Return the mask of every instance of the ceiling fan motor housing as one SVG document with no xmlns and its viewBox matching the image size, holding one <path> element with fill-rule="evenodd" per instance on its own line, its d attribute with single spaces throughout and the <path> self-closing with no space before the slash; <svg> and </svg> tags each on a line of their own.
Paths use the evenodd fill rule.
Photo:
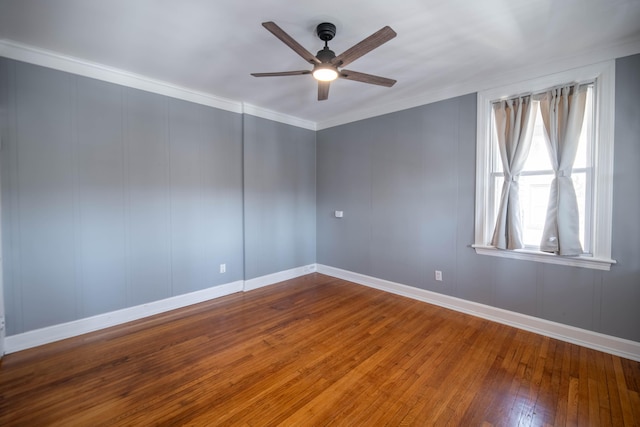
<svg viewBox="0 0 640 427">
<path fill-rule="evenodd" d="M 316 56 L 318 60 L 320 60 L 322 64 L 329 63 L 336 57 L 335 52 L 331 50 L 327 47 L 326 47 L 319 51 L 318 51 Z"/>
</svg>

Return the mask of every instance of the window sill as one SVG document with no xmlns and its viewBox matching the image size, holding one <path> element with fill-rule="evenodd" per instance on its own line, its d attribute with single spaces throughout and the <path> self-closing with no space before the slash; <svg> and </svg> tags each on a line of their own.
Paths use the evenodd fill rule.
<svg viewBox="0 0 640 427">
<path fill-rule="evenodd" d="M 476 245 L 471 245 L 475 250 L 477 254 L 524 260 L 554 264 L 593 269 L 609 271 L 612 264 L 617 262 L 611 259 L 598 258 L 585 256 L 571 257 L 564 257 L 552 254 L 536 251 L 523 249 L 515 250 L 504 250 L 498 249 L 492 246 Z"/>
</svg>

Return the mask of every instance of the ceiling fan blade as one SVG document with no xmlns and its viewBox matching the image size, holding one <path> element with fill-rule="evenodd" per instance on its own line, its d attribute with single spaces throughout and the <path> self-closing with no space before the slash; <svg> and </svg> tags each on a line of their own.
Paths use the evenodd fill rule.
<svg viewBox="0 0 640 427">
<path fill-rule="evenodd" d="M 359 72 L 348 70 L 342 69 L 339 76 L 348 80 L 356 81 L 366 83 L 389 87 L 393 86 L 396 82 L 396 80 L 387 78 Z"/>
<path fill-rule="evenodd" d="M 285 76 L 289 76 L 302 75 L 311 74 L 311 71 L 307 70 L 298 70 L 296 71 L 272 72 L 258 73 L 251 73 L 252 76 L 257 77 L 264 77 Z"/>
<path fill-rule="evenodd" d="M 263 27 L 264 27 L 298 54 L 299 55 L 308 62 L 312 64 L 317 64 L 321 62 L 311 53 L 302 46 L 276 24 L 270 21 L 262 23 Z"/>
<path fill-rule="evenodd" d="M 337 66 L 341 67 L 345 66 L 378 47 L 383 44 L 392 39 L 397 35 L 395 31 L 388 26 L 386 26 L 381 29 L 336 57 L 331 63 Z"/>
<path fill-rule="evenodd" d="M 318 101 L 325 100 L 327 100 L 329 92 L 330 82 L 326 81 L 318 81 Z"/>
</svg>

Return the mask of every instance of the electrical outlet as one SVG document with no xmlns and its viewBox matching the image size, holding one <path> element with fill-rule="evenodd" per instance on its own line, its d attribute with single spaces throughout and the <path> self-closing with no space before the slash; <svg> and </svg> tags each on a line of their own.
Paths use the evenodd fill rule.
<svg viewBox="0 0 640 427">
<path fill-rule="evenodd" d="M 224 264 L 220 264 L 220 268 L 219 269 L 220 273 L 226 273 L 226 264 L 222 263 Z"/>
<path fill-rule="evenodd" d="M 442 271 L 436 270 L 435 271 L 435 280 L 438 281 L 442 281 Z"/>
</svg>

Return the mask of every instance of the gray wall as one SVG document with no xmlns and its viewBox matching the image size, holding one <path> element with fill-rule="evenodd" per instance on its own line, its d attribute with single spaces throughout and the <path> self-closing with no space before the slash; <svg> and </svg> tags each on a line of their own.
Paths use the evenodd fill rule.
<svg viewBox="0 0 640 427">
<path fill-rule="evenodd" d="M 640 216 L 640 79 L 640 54 L 616 61 L 616 102 L 613 257 L 619 262 L 608 272 L 477 255 L 470 246 L 474 237 L 476 96 L 472 94 L 412 109 L 320 131 L 317 136 L 317 263 L 336 267 L 541 318 L 640 342 L 640 228 L 637 223 Z M 434 276 L 435 269 L 443 271 L 444 280 L 436 283 Z M 333 210 L 344 210 L 344 218 L 338 219 L 332 216 Z"/>
<path fill-rule="evenodd" d="M 9 131 L 2 151 L 6 306 L 9 335 L 165 298 L 241 279 L 243 274 L 242 239 L 242 178 L 241 115 L 218 110 L 22 63 L 3 60 L 2 65 L 8 87 Z M 227 262 L 227 274 L 220 275 L 217 265 Z"/>
<path fill-rule="evenodd" d="M 245 279 L 269 274 L 315 262 L 315 132 L 161 96 L 2 58 L 0 58 L 0 109 L 2 121 L 2 192 L 5 295 L 8 336 L 23 332 Z M 226 274 L 219 273 L 219 264 L 226 263 Z"/>
<path fill-rule="evenodd" d="M 617 60 L 613 257 L 619 261 L 610 272 L 604 272 L 476 255 L 468 245 L 473 242 L 475 162 L 475 95 L 469 95 L 317 132 L 202 106 L 0 58 L 0 117 L 5 300 L 9 335 L 234 281 L 252 278 L 316 262 L 640 342 L 640 233 L 637 221 L 640 216 L 640 101 L 640 55 Z M 432 279 L 435 268 L 444 271 L 444 282 Z M 334 209 L 346 212 L 343 220 L 331 217 Z M 227 263 L 227 274 L 218 273 L 219 263 Z"/>
<path fill-rule="evenodd" d="M 244 115 L 244 175 L 245 197 L 244 201 L 245 241 L 245 280 L 309 264 L 315 263 L 316 255 L 316 209 L 315 204 L 316 194 L 315 169 L 316 159 L 315 132 L 252 116 Z"/>
</svg>

